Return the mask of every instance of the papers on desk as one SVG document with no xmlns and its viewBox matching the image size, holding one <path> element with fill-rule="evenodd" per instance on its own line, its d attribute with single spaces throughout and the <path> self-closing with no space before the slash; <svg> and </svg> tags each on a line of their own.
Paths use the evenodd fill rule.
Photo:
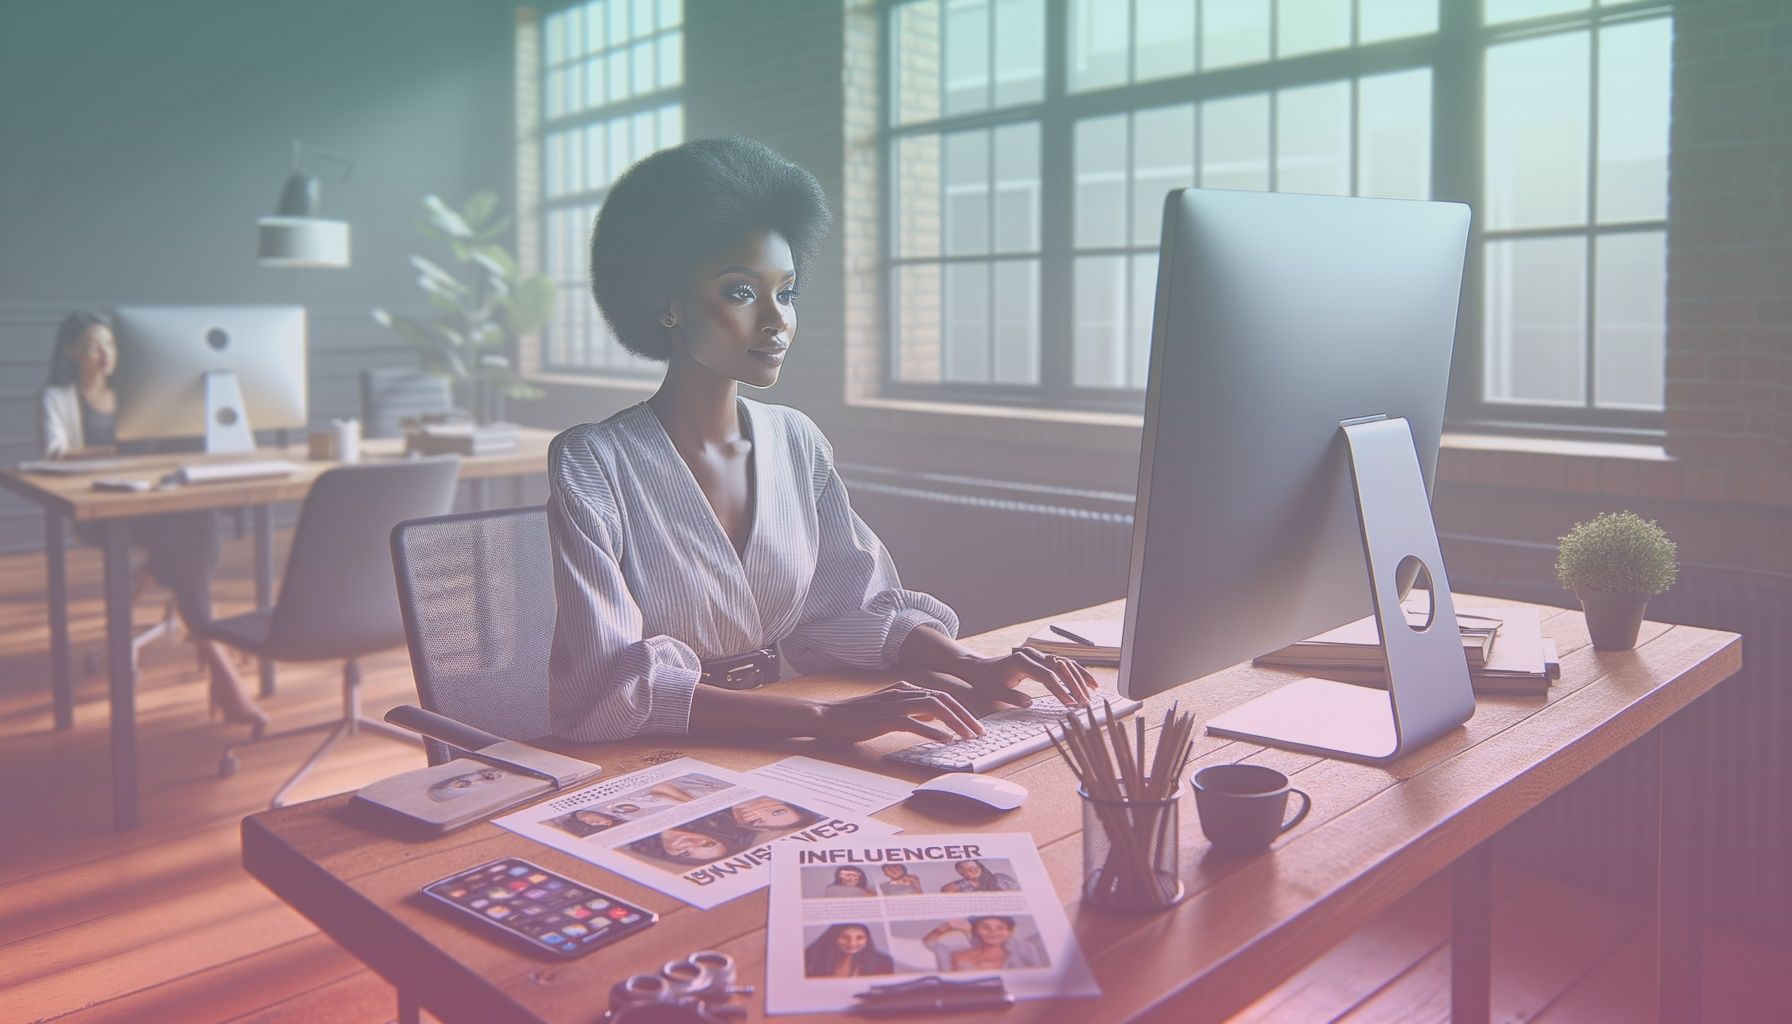
<svg viewBox="0 0 1792 1024">
<path fill-rule="evenodd" d="M 1017 1000 L 1101 995 L 1100 990 L 1069 925 L 1066 913 L 1030 834 L 917 834 L 884 841 L 857 836 L 805 844 L 782 844 L 775 850 L 767 936 L 766 1009 L 771 1015 L 853 1010 L 856 996 L 871 988 L 935 975 L 954 982 L 998 975 Z"/>
<path fill-rule="evenodd" d="M 772 849 L 791 843 L 813 843 L 839 836 L 889 835 L 897 828 L 867 816 L 908 796 L 913 784 L 804 757 L 793 757 L 742 774 L 689 758 L 682 758 L 614 778 L 495 820 L 497 825 L 566 852 L 705 910 L 769 884 Z"/>
</svg>

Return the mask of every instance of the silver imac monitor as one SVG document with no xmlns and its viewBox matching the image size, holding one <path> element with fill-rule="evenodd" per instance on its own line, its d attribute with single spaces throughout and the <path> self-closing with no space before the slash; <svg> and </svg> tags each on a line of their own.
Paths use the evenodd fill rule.
<svg viewBox="0 0 1792 1024">
<path fill-rule="evenodd" d="M 220 374 L 226 370 L 240 392 L 235 401 L 239 422 L 224 425 L 259 430 L 304 428 L 307 423 L 307 320 L 303 307 L 271 306 L 145 306 L 117 308 L 114 319 L 118 345 L 118 367 L 113 379 L 118 397 L 117 435 L 120 441 L 211 436 L 219 428 L 208 420 L 208 379 L 216 399 Z"/>
<path fill-rule="evenodd" d="M 1119 678 L 1120 693 L 1138 699 L 1370 614 L 1388 611 L 1404 625 L 1398 602 L 1423 562 L 1433 581 L 1446 581 L 1429 510 L 1456 325 L 1469 210 L 1460 204 L 1186 189 L 1166 198 Z M 1356 686 L 1334 695 L 1352 708 L 1293 689 L 1242 722 L 1209 721 L 1209 730 L 1317 751 L 1379 761 L 1458 724 L 1472 713 L 1472 698 L 1446 592 L 1437 629 L 1420 640 L 1450 679 L 1413 696 Z M 1327 731 L 1335 726 L 1358 734 L 1344 740 Z M 1367 423 L 1355 439 L 1344 427 Z M 1447 632 L 1449 652 L 1433 642 Z M 1382 505 L 1366 512 L 1359 497 Z"/>
</svg>

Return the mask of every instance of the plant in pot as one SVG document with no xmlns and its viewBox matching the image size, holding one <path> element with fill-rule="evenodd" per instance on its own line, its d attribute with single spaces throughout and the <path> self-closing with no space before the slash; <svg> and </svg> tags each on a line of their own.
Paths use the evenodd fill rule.
<svg viewBox="0 0 1792 1024">
<path fill-rule="evenodd" d="M 1672 586 L 1677 574 L 1676 545 L 1656 523 L 1626 511 L 1600 514 L 1590 522 L 1578 523 L 1561 539 L 1556 569 L 1561 584 L 1575 592 L 1583 608 L 1594 648 L 1605 650 L 1626 650 L 1634 648 L 1648 599 Z"/>
<path fill-rule="evenodd" d="M 459 266 L 452 272 L 427 256 L 411 255 L 418 283 L 437 315 L 426 320 L 376 308 L 372 314 L 377 323 L 394 331 L 416 350 L 424 370 L 453 380 L 460 402 L 482 424 L 501 420 L 503 398 L 538 398 L 540 393 L 516 372 L 512 359 L 521 336 L 539 331 L 550 318 L 555 298 L 555 284 L 543 274 L 524 275 L 500 239 L 512 221 L 498 215 L 496 193 L 481 190 L 456 210 L 434 194 L 424 198 L 420 229 L 427 237 L 445 244 Z"/>
</svg>

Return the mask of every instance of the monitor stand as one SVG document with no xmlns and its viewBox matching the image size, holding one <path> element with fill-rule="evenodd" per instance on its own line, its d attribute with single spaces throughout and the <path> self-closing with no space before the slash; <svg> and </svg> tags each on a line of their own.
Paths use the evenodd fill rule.
<svg viewBox="0 0 1792 1024">
<path fill-rule="evenodd" d="M 1376 416 L 1342 423 L 1356 499 L 1369 584 L 1386 666 L 1387 690 L 1316 678 L 1304 678 L 1215 717 L 1206 724 L 1210 733 L 1355 760 L 1384 763 L 1435 739 L 1467 721 L 1474 712 L 1474 697 L 1456 623 L 1453 601 L 1409 424 L 1404 419 Z M 1415 566 L 1430 579 L 1430 617 L 1422 627 L 1409 626 L 1402 605 L 1399 580 Z"/>
<path fill-rule="evenodd" d="M 232 370 L 214 370 L 204 373 L 204 410 L 205 414 L 204 449 L 207 454 L 245 454 L 254 452 L 254 440 L 246 412 L 239 380 Z"/>
</svg>

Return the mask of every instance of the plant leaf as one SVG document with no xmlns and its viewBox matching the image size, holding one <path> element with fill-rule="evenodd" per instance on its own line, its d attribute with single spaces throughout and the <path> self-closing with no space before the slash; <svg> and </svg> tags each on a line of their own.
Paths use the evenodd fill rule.
<svg viewBox="0 0 1792 1024">
<path fill-rule="evenodd" d="M 466 224 L 476 229 L 490 218 L 497 208 L 498 198 L 495 192 L 488 190 L 481 190 L 468 199 L 461 208 L 462 216 Z"/>
<path fill-rule="evenodd" d="M 456 238 L 472 237 L 473 230 L 462 216 L 451 208 L 438 196 L 432 194 L 424 197 L 423 204 L 431 223 L 446 235 Z"/>
</svg>

